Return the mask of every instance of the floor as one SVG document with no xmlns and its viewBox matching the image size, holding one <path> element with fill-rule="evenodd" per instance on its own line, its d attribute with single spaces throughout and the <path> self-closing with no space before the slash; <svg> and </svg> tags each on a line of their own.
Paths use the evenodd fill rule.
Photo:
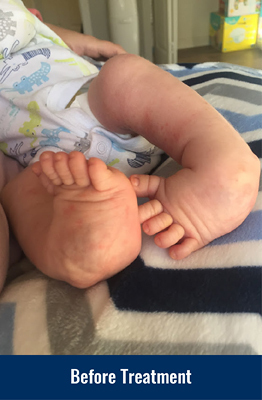
<svg viewBox="0 0 262 400">
<path fill-rule="evenodd" d="M 258 48 L 251 49 L 239 51 L 224 53 L 220 52 L 213 48 L 209 46 L 204 46 L 190 49 L 186 49 L 178 50 L 178 63 L 197 63 L 217 61 L 230 63 L 245 66 L 262 70 L 262 51 Z"/>
</svg>

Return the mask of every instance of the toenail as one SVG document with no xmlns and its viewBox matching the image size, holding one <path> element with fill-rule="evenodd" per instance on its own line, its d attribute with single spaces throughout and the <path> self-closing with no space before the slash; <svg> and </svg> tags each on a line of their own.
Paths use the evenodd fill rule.
<svg viewBox="0 0 262 400">
<path fill-rule="evenodd" d="M 78 152 L 74 151 L 72 152 L 71 152 L 68 154 L 69 158 L 73 158 L 79 155 L 76 153 Z"/>
<path fill-rule="evenodd" d="M 149 225 L 146 223 L 144 223 L 143 226 L 143 231 L 146 233 L 150 232 L 149 231 Z"/>
<path fill-rule="evenodd" d="M 133 185 L 134 186 L 139 186 L 140 182 L 139 178 L 137 176 L 133 176 L 131 177 L 131 181 Z"/>
<path fill-rule="evenodd" d="M 169 256 L 174 260 L 176 260 L 177 259 L 176 254 L 175 252 L 170 250 L 169 252 Z"/>
<path fill-rule="evenodd" d="M 63 157 L 61 153 L 56 153 L 56 156 L 55 157 L 57 161 L 60 161 Z"/>
<path fill-rule="evenodd" d="M 42 160 L 46 160 L 50 158 L 50 154 L 44 152 L 44 153 L 41 154 L 41 158 Z"/>
</svg>

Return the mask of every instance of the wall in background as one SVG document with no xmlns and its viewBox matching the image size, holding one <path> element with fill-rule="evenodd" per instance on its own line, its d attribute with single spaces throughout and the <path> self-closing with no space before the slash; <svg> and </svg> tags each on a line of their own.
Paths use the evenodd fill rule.
<svg viewBox="0 0 262 400">
<path fill-rule="evenodd" d="M 25 0 L 23 1 L 25 6 L 29 8 L 35 8 L 35 5 L 34 0 Z"/>
<path fill-rule="evenodd" d="M 210 12 L 218 10 L 218 0 L 178 0 L 178 48 L 181 49 L 209 45 L 209 16 Z M 81 19 L 77 0 L 24 0 L 25 5 L 32 7 L 35 3 L 35 7 L 39 9 L 42 13 L 45 21 L 75 30 L 80 31 L 81 27 Z M 107 6 L 107 0 L 89 0 L 90 14 L 91 14 L 93 35 L 101 39 L 110 40 L 110 35 L 108 21 L 107 17 L 108 13 Z"/>
<path fill-rule="evenodd" d="M 178 49 L 186 48 L 204 46 L 209 44 L 209 22 L 210 12 L 218 10 L 218 0 L 178 0 Z M 109 40 L 110 36 L 107 19 L 107 7 L 106 0 L 89 0 L 90 10 L 92 21 L 93 34 L 99 38 Z M 144 0 L 138 0 L 138 10 L 140 11 Z"/>
<path fill-rule="evenodd" d="M 209 45 L 209 20 L 210 12 L 214 11 L 218 11 L 218 0 L 178 0 L 178 49 L 182 49 L 203 46 Z"/>
<path fill-rule="evenodd" d="M 80 32 L 82 24 L 81 17 L 78 5 L 78 1 L 72 0 L 23 0 L 26 7 L 37 8 L 41 13 L 45 22 L 51 23 L 55 25 L 60 26 Z"/>
<path fill-rule="evenodd" d="M 92 26 L 93 36 L 97 37 L 99 39 L 106 40 L 110 40 L 108 17 L 107 0 L 89 0 L 89 5 L 90 13 L 92 21 Z"/>
</svg>

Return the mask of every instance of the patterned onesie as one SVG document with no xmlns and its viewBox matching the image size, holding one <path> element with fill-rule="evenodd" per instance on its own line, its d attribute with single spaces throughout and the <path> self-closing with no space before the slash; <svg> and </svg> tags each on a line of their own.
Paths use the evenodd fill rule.
<svg viewBox="0 0 262 400">
<path fill-rule="evenodd" d="M 0 149 L 6 154 L 15 158 L 24 166 L 36 161 L 41 153 L 47 150 L 69 152 L 75 150 L 82 152 L 86 158 L 97 157 L 103 160 L 106 164 L 118 168 L 128 176 L 134 173 L 148 173 L 158 164 L 161 152 L 141 136 L 121 135 L 110 132 L 103 128 L 90 111 L 87 100 L 88 83 L 98 74 L 98 69 L 91 63 L 71 51 L 67 46 L 57 35 L 26 9 L 21 0 L 1 0 L 0 9 Z M 70 107 L 66 107 L 81 88 L 83 93 L 77 97 Z"/>
</svg>

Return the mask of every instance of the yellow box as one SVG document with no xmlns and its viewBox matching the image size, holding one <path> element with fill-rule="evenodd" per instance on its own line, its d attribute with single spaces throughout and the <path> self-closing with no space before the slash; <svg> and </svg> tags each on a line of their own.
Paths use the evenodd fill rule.
<svg viewBox="0 0 262 400">
<path fill-rule="evenodd" d="M 237 17 L 225 17 L 217 13 L 211 13 L 210 18 L 210 43 L 213 47 L 217 48 L 223 52 L 228 52 L 246 49 L 254 47 L 256 43 L 257 38 L 258 22 L 259 15 L 257 14 L 246 15 Z"/>
</svg>

